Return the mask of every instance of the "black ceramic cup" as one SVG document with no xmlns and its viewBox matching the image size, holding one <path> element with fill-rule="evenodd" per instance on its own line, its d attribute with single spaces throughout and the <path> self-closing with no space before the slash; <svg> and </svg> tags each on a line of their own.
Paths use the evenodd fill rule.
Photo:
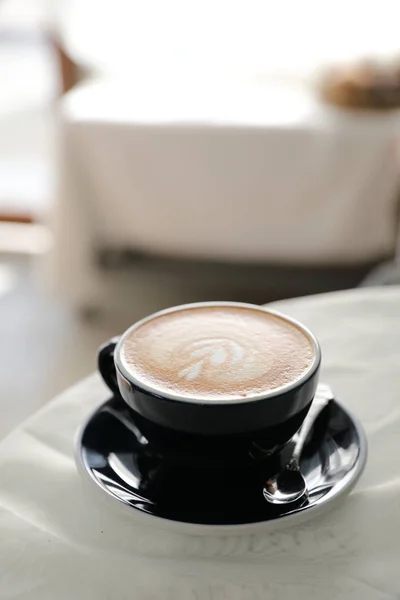
<svg viewBox="0 0 400 600">
<path fill-rule="evenodd" d="M 260 440 L 261 453 L 270 453 L 286 444 L 299 428 L 307 413 L 313 399 L 317 385 L 321 359 L 320 347 L 314 335 L 306 328 L 292 319 L 269 309 L 249 304 L 221 302 L 211 302 L 168 309 L 146 318 L 133 325 L 121 337 L 111 339 L 99 349 L 98 360 L 98 368 L 104 380 L 114 394 L 120 395 L 132 412 L 132 417 L 139 415 L 141 419 L 141 427 L 147 430 L 149 437 L 154 437 L 162 443 L 163 448 L 169 447 L 172 453 L 181 454 L 181 442 L 186 441 L 192 447 L 203 446 L 216 456 L 212 450 L 213 446 L 221 448 L 221 438 L 235 440 L 235 445 L 248 447 L 248 440 Z M 299 379 L 274 391 L 238 399 L 218 401 L 205 401 L 183 397 L 170 393 L 160 393 L 148 386 L 144 386 L 131 375 L 121 359 L 121 349 L 126 339 L 143 323 L 159 316 L 197 306 L 221 306 L 250 308 L 257 311 L 265 311 L 284 319 L 302 331 L 309 340 L 313 349 L 313 359 L 311 365 Z M 204 436 L 207 436 L 207 444 L 204 444 Z"/>
</svg>

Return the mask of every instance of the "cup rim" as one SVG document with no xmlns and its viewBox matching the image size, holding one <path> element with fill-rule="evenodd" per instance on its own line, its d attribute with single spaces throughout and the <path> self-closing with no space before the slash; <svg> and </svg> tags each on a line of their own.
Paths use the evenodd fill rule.
<svg viewBox="0 0 400 600">
<path fill-rule="evenodd" d="M 321 361 L 321 351 L 319 343 L 313 333 L 305 326 L 297 320 L 271 308 L 247 303 L 224 301 L 208 301 L 206 302 L 190 303 L 176 306 L 161 310 L 143 318 L 132 325 L 120 336 L 114 351 L 114 360 L 117 370 L 134 386 L 156 397 L 186 404 L 198 404 L 208 406 L 240 404 L 247 404 L 255 401 L 272 399 L 294 390 L 310 379 L 319 368 Z M 311 341 L 315 354 L 313 362 L 301 377 L 290 383 L 279 387 L 269 392 L 255 394 L 251 396 L 236 398 L 225 398 L 221 400 L 210 400 L 198 398 L 193 398 L 159 390 L 150 386 L 133 376 L 125 366 L 121 357 L 121 349 L 126 339 L 133 331 L 154 318 L 170 313 L 202 307 L 212 307 L 214 306 L 246 308 L 268 313 L 287 321 L 302 331 Z"/>
</svg>

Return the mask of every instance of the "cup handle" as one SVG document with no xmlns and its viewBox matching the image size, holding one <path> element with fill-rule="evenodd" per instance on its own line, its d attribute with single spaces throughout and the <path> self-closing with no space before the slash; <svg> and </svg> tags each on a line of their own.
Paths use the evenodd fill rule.
<svg viewBox="0 0 400 600">
<path fill-rule="evenodd" d="M 98 369 L 105 383 L 114 394 L 119 394 L 119 389 L 117 380 L 116 371 L 114 360 L 114 353 L 116 345 L 119 339 L 118 337 L 113 337 L 99 348 L 98 355 Z"/>
</svg>

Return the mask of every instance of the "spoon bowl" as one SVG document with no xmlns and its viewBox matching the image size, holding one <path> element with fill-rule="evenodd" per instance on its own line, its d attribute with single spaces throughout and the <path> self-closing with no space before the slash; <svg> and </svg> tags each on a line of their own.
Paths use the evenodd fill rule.
<svg viewBox="0 0 400 600">
<path fill-rule="evenodd" d="M 280 471 L 276 476 L 266 481 L 265 486 L 263 490 L 264 498 L 271 503 L 278 504 L 284 504 L 296 502 L 307 497 L 308 493 L 306 482 L 300 470 L 291 470 L 290 475 L 286 472 L 290 468 L 288 463 L 284 470 Z"/>
</svg>

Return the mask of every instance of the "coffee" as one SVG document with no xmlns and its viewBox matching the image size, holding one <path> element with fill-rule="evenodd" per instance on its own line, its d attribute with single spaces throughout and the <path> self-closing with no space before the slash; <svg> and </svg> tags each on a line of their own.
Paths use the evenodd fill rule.
<svg viewBox="0 0 400 600">
<path fill-rule="evenodd" d="M 140 323 L 128 332 L 121 347 L 121 358 L 123 366 L 138 385 L 161 395 L 165 394 L 194 400 L 219 401 L 246 398 L 268 394 L 296 382 L 310 370 L 316 359 L 316 352 L 312 339 L 297 325 L 281 316 L 265 310 L 239 305 L 214 305 L 190 305 L 157 315 Z"/>
</svg>

